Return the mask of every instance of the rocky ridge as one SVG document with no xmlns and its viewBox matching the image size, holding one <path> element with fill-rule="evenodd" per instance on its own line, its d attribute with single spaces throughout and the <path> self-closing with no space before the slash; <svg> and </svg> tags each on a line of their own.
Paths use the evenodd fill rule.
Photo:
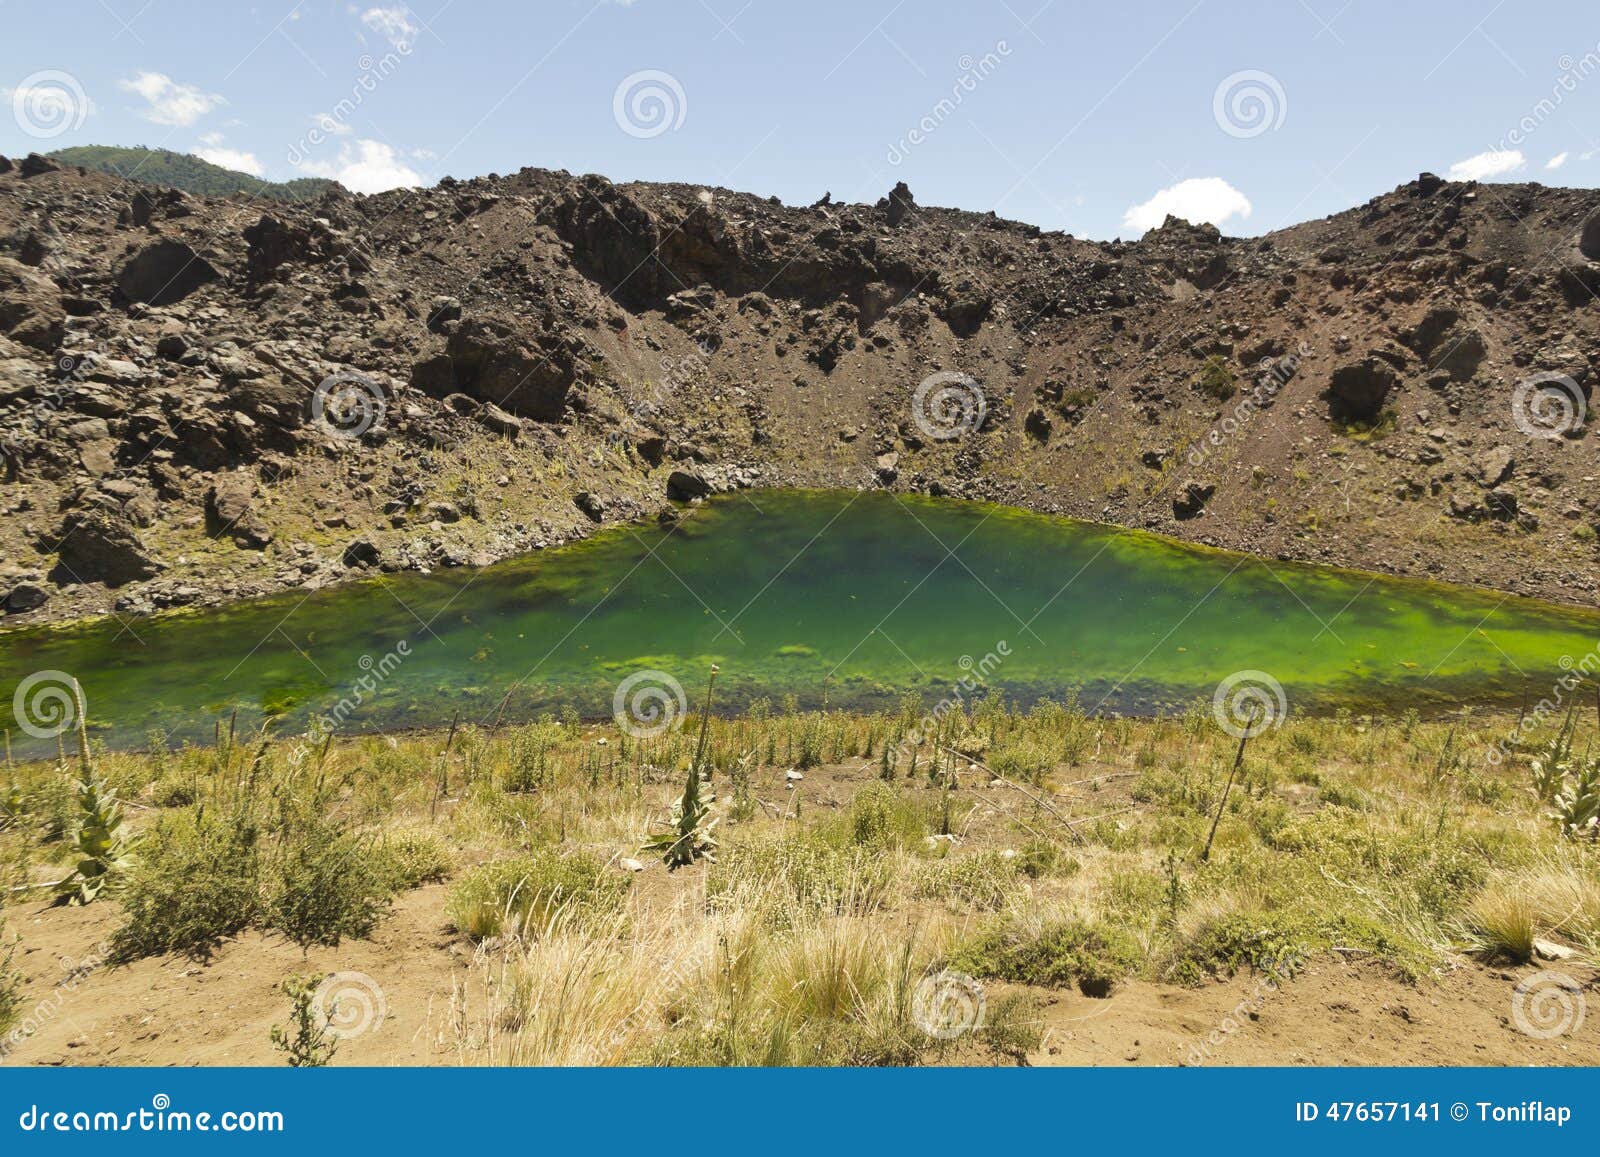
<svg viewBox="0 0 1600 1157">
<path fill-rule="evenodd" d="M 979 498 L 1157 531 L 1273 557 L 1332 562 L 1592 604 L 1600 571 L 1600 453 L 1581 421 L 1600 361 L 1600 192 L 1443 181 L 1429 174 L 1347 212 L 1249 240 L 1171 219 L 1136 242 L 1091 242 L 982 214 L 921 206 L 902 184 L 876 203 L 797 206 L 719 188 L 634 183 L 534 169 L 365 198 L 335 191 L 304 205 L 185 195 L 31 157 L 0 161 L 0 604 L 13 624 L 102 612 L 141 613 L 394 570 L 474 565 L 580 537 L 609 522 L 663 516 L 718 489 L 765 484 L 872 487 Z"/>
</svg>

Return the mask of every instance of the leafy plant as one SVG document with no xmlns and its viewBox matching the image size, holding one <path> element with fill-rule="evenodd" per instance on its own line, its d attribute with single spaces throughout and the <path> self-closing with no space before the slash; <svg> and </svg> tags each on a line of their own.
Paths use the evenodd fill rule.
<svg viewBox="0 0 1600 1157">
<path fill-rule="evenodd" d="M 322 1067 L 328 1064 L 336 1053 L 338 1038 L 327 1030 L 327 1023 L 336 1009 L 330 1008 L 325 1013 L 317 1007 L 316 996 L 318 988 L 327 977 L 314 975 L 309 977 L 293 976 L 283 982 L 280 989 L 291 1001 L 290 1029 L 275 1024 L 270 1031 L 270 1039 L 274 1046 L 285 1054 L 290 1067 Z"/>
<path fill-rule="evenodd" d="M 57 902 L 78 905 L 92 904 L 104 888 L 118 880 L 130 866 L 129 840 L 124 831 L 122 809 L 115 791 L 95 772 L 86 733 L 85 705 L 80 686 L 74 680 L 73 691 L 76 700 L 79 735 L 79 774 L 75 791 L 78 821 L 72 842 L 78 858 L 72 874 L 57 885 Z"/>
</svg>

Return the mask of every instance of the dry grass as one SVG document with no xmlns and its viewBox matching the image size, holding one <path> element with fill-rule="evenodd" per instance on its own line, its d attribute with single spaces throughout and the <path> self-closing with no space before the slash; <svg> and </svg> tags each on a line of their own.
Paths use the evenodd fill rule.
<svg viewBox="0 0 1600 1157">
<path fill-rule="evenodd" d="M 1104 993 L 1130 977 L 1193 984 L 1243 969 L 1287 975 L 1321 952 L 1376 958 L 1420 983 L 1464 952 L 1527 960 L 1535 938 L 1557 940 L 1591 961 L 1600 949 L 1600 847 L 1562 835 L 1530 788 L 1523 757 L 1492 767 L 1482 753 L 1506 732 L 1506 719 L 1372 720 L 1297 718 L 1254 742 L 1223 812 L 1211 861 L 1197 855 L 1219 806 L 1234 745 L 1201 711 L 1159 720 L 1088 719 L 1069 702 L 1016 712 L 993 700 L 947 725 L 944 756 L 927 745 L 884 780 L 882 753 L 915 718 L 911 708 L 877 715 L 768 712 L 711 722 L 708 761 L 720 842 L 714 863 L 624 872 L 681 790 L 695 726 L 642 745 L 607 727 L 549 720 L 492 733 L 463 728 L 446 754 L 442 735 L 361 738 L 295 754 L 289 740 L 99 756 L 100 771 L 136 807 L 131 824 L 147 833 L 184 832 L 179 864 L 229 863 L 208 841 L 225 826 L 195 819 L 229 814 L 251 776 L 263 841 L 281 840 L 278 800 L 321 798 L 319 814 L 295 822 L 335 825 L 381 859 L 392 890 L 445 878 L 459 935 L 475 953 L 475 983 L 464 988 L 448 1031 L 463 1062 L 534 1064 L 904 1064 L 946 1056 L 952 1047 L 916 1022 L 917 987 L 947 967 L 1012 982 Z M 71 839 L 62 770 L 41 762 L 9 769 L 16 813 L 0 835 L 0 857 L 14 883 L 58 875 Z M 989 1024 L 958 1042 L 964 1059 L 1008 1059 L 1027 1046 L 1033 1014 L 1024 1003 L 990 1001 Z M 987 782 L 993 755 L 1027 790 Z M 812 765 L 797 786 L 784 773 L 800 761 Z M 183 882 L 191 894 L 224 881 Z M 151 898 L 126 895 L 130 913 Z"/>
</svg>

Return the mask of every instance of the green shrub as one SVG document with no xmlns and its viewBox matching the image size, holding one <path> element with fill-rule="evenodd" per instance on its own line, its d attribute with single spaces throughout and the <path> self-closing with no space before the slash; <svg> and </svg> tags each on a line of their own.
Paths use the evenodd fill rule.
<svg viewBox="0 0 1600 1157">
<path fill-rule="evenodd" d="M 1017 740 L 1002 745 L 992 752 L 988 761 L 989 768 L 998 775 L 1009 779 L 1037 783 L 1056 766 L 1055 753 L 1043 745 L 1029 740 Z"/>
<path fill-rule="evenodd" d="M 121 895 L 125 918 L 112 937 L 112 959 L 123 961 L 170 952 L 181 952 L 204 959 L 222 940 L 248 927 L 259 913 L 259 833 L 254 824 L 240 817 L 215 818 L 190 811 L 162 817 L 141 842 L 141 858 L 130 872 Z"/>
<path fill-rule="evenodd" d="M 861 847 L 887 848 L 912 846 L 920 842 L 927 834 L 927 826 L 919 804 L 905 797 L 884 782 L 874 782 L 860 789 L 852 799 L 848 816 L 850 842 Z"/>
<path fill-rule="evenodd" d="M 615 911 L 621 904 L 632 879 L 608 869 L 597 857 L 581 852 L 563 855 L 551 850 L 495 862 L 471 870 L 451 891 L 446 912 L 456 930 L 476 940 L 503 934 L 524 935 L 543 930 L 557 911 L 566 908 L 598 914 Z"/>
<path fill-rule="evenodd" d="M 1019 888 L 1018 879 L 1021 868 L 1020 858 L 1014 854 L 1008 856 L 999 851 L 987 850 L 968 855 L 947 857 L 927 865 L 913 892 L 917 897 L 943 900 L 986 910 L 997 910 L 1003 907 Z"/>
<path fill-rule="evenodd" d="M 952 966 L 978 976 L 1046 987 L 1077 986 L 1086 996 L 1107 996 L 1116 983 L 1139 965 L 1141 953 L 1133 938 L 1119 928 L 1080 919 L 1054 920 L 1035 925 L 1003 917 L 952 954 Z"/>
<path fill-rule="evenodd" d="M 16 943 L 7 938 L 4 919 L 0 916 L 0 1033 L 7 1029 L 16 1016 L 21 1000 L 22 975 L 14 966 Z"/>
<path fill-rule="evenodd" d="M 432 836 L 421 833 L 404 832 L 386 835 L 374 849 L 374 858 L 391 891 L 399 892 L 442 880 L 452 871 L 453 865 L 449 853 L 442 842 Z"/>
<path fill-rule="evenodd" d="M 1237 392 L 1237 386 L 1234 374 L 1223 357 L 1213 353 L 1207 357 L 1200 374 L 1200 389 L 1208 396 L 1218 401 L 1225 401 L 1233 397 Z"/>
<path fill-rule="evenodd" d="M 391 891 L 383 866 L 377 862 L 372 842 L 359 834 L 344 831 L 335 820 L 317 810 L 299 816 L 280 841 L 271 862 L 264 913 L 265 924 L 305 947 L 315 944 L 337 946 L 345 936 L 360 937 L 368 935 L 387 911 Z"/>
</svg>

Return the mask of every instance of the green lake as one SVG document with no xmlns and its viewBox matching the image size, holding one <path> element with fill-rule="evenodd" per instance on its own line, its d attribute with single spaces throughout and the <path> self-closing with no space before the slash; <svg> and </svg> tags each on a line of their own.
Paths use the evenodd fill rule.
<svg viewBox="0 0 1600 1157">
<path fill-rule="evenodd" d="M 113 746 L 137 746 L 157 727 L 175 738 L 210 738 L 214 719 L 238 708 L 242 723 L 276 713 L 286 733 L 334 710 L 346 732 L 492 720 L 503 709 L 510 720 L 570 704 L 589 717 L 611 716 L 619 683 L 642 671 L 630 695 L 672 676 L 698 701 L 711 663 L 719 664 L 718 702 L 733 709 L 759 696 L 793 696 L 804 706 L 888 707 L 913 690 L 931 704 L 969 674 L 1021 701 L 1076 693 L 1085 710 L 1151 713 L 1210 698 L 1219 681 L 1238 671 L 1264 672 L 1281 685 L 1290 711 L 1440 709 L 1542 696 L 1558 672 L 1600 644 L 1600 613 L 1477 590 L 1284 563 L 1192 547 L 1149 535 L 987 505 L 871 492 L 759 491 L 716 498 L 673 524 L 611 528 L 584 542 L 480 569 L 394 575 L 306 594 L 300 591 L 209 610 L 0 632 L 0 715 L 19 754 L 55 749 L 55 740 L 30 737 L 11 716 L 49 686 L 49 673 L 14 693 L 31 675 L 60 671 L 81 681 L 92 731 Z"/>
</svg>

